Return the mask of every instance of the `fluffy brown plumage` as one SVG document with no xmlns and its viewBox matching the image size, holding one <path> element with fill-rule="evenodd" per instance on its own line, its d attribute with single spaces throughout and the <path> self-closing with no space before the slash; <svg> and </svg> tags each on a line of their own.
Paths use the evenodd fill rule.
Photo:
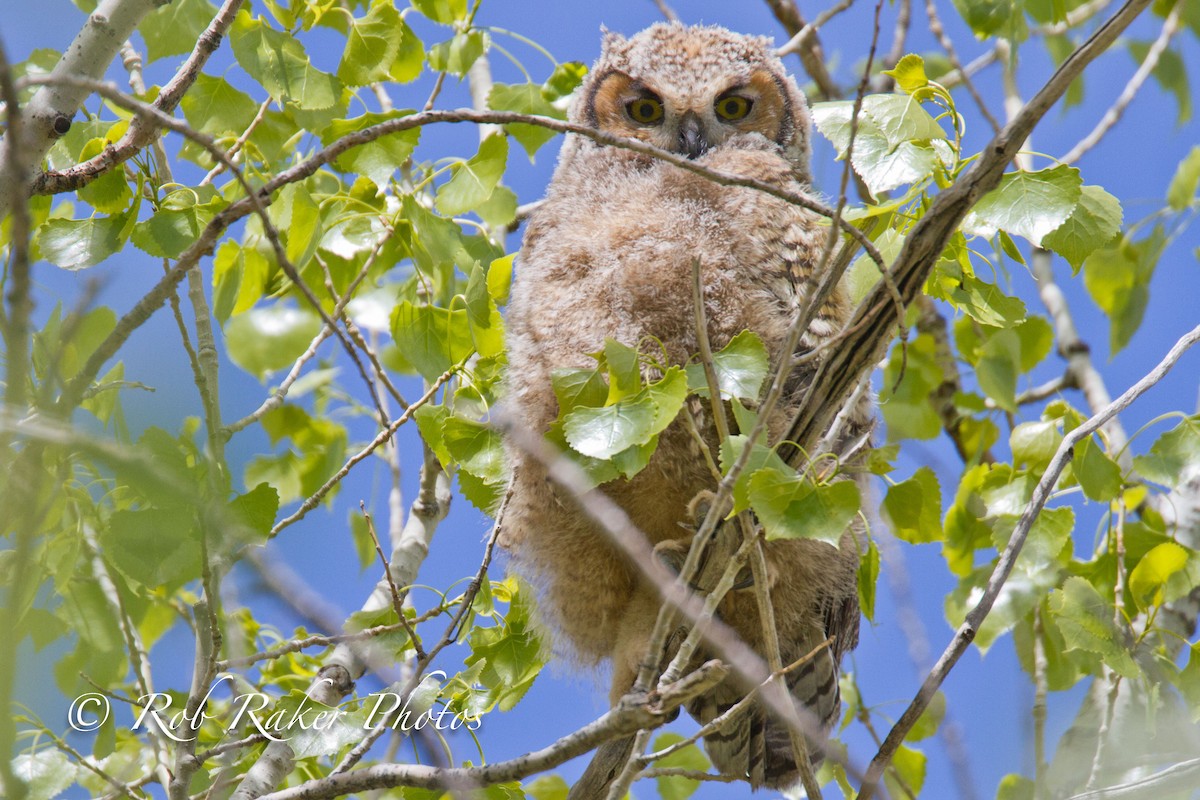
<svg viewBox="0 0 1200 800">
<path fill-rule="evenodd" d="M 699 350 L 694 331 L 691 264 L 699 257 L 711 344 L 717 350 L 744 329 L 758 333 L 777 364 L 791 323 L 820 276 L 813 274 L 828 229 L 808 211 L 753 189 L 727 187 L 651 158 L 575 136 L 567 139 L 545 201 L 527 226 L 509 311 L 509 405 L 518 424 L 544 433 L 559 414 L 550 379 L 555 368 L 588 367 L 607 336 L 634 347 L 647 336 L 661 341 L 672 363 L 683 364 Z M 704 165 L 798 192 L 809 191 L 809 117 L 803 96 L 764 40 L 734 34 L 722 28 L 658 24 L 629 39 L 606 32 L 602 55 L 572 103 L 571 120 L 686 154 Z M 652 591 L 638 583 L 636 571 L 533 460 L 513 448 L 514 484 L 501 542 L 541 590 L 541 613 L 560 642 L 585 664 L 612 658 L 614 700 L 630 688 L 660 605 Z M 840 656 L 857 642 L 856 537 L 848 531 L 839 549 L 816 541 L 767 542 L 771 594 L 785 663 L 803 655 L 832 633 L 836 646 L 788 679 L 793 694 L 829 726 L 840 709 L 836 675 Z M 692 439 L 678 421 L 664 432 L 650 464 L 632 479 L 611 481 L 603 487 L 655 544 L 684 539 L 688 505 L 699 492 L 715 488 Z M 718 768 L 761 785 L 781 786 L 797 776 L 784 730 L 760 711 L 705 743 Z M 732 591 L 718 612 L 756 651 L 763 652 L 761 627 L 752 591 Z M 850 313 L 840 289 L 829 297 L 803 337 L 802 349 L 811 350 L 834 335 Z M 817 362 L 812 359 L 791 378 L 789 398 L 770 421 L 771 434 L 781 435 Z M 723 685 L 688 708 L 701 722 L 710 720 L 741 697 L 735 687 Z M 864 400 L 850 414 L 855 435 L 868 427 L 869 408 Z M 705 432 L 715 450 L 715 433 Z"/>
</svg>

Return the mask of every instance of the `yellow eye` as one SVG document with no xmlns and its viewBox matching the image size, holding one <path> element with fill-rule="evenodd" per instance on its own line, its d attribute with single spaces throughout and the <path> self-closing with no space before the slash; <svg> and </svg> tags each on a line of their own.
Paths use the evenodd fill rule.
<svg viewBox="0 0 1200 800">
<path fill-rule="evenodd" d="M 730 95 L 718 99 L 715 105 L 715 110 L 718 116 L 725 120 L 733 121 L 742 119 L 747 116 L 754 103 L 748 98 L 737 95 Z"/>
<path fill-rule="evenodd" d="M 630 101 L 626 106 L 627 112 L 632 120 L 641 124 L 653 124 L 662 120 L 664 112 L 662 103 L 656 98 L 644 97 Z"/>
</svg>

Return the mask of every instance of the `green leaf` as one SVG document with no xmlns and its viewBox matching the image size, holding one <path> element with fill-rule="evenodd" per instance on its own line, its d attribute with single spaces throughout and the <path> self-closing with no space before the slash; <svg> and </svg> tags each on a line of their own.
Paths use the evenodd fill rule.
<svg viewBox="0 0 1200 800">
<path fill-rule="evenodd" d="M 258 534 L 264 540 L 274 523 L 280 504 L 278 492 L 267 483 L 260 483 L 246 493 L 237 497 L 230 503 L 229 508 L 232 516 L 246 526 L 246 531 Z"/>
<path fill-rule="evenodd" d="M 1072 468 L 1085 494 L 1089 499 L 1106 502 L 1114 499 L 1119 495 L 1122 483 L 1121 469 L 1100 447 L 1095 441 L 1089 437 L 1076 444 Z"/>
<path fill-rule="evenodd" d="M 1160 605 L 1163 601 L 1163 591 L 1169 579 L 1186 567 L 1189 558 L 1187 549 L 1173 542 L 1164 542 L 1154 547 L 1141 558 L 1129 575 L 1129 589 L 1138 607 L 1143 610 L 1152 605 Z"/>
<path fill-rule="evenodd" d="M 14 775 L 26 785 L 27 792 L 24 796 L 29 800 L 50 800 L 63 792 L 76 781 L 80 768 L 64 753 L 53 747 L 33 753 L 21 753 L 12 759 L 11 769 Z"/>
<path fill-rule="evenodd" d="M 506 475 L 502 436 L 495 430 L 482 423 L 455 415 L 447 417 L 442 426 L 445 445 L 450 455 L 462 468 L 487 481 L 494 482 L 502 480 Z"/>
<path fill-rule="evenodd" d="M 637 350 L 611 338 L 605 338 L 603 356 L 610 377 L 609 400 L 616 400 L 638 392 L 641 388 L 640 364 Z"/>
<path fill-rule="evenodd" d="M 346 43 L 337 72 L 337 79 L 350 86 L 360 86 L 388 78 L 391 67 L 398 54 L 403 37 L 402 20 L 391 0 L 373 0 L 366 16 L 352 20 L 347 34 Z"/>
<path fill-rule="evenodd" d="M 542 775 L 524 787 L 527 796 L 536 800 L 566 800 L 569 792 L 569 787 L 564 779 L 556 775 Z"/>
<path fill-rule="evenodd" d="M 488 709 L 497 706 L 504 711 L 512 709 L 530 688 L 544 665 L 541 644 L 529 619 L 529 611 L 522 594 L 517 594 L 512 600 L 503 625 L 491 628 L 475 627 L 470 634 L 471 655 L 464 660 L 468 666 L 483 662 L 484 667 L 479 678 L 488 690 Z"/>
<path fill-rule="evenodd" d="M 103 173 L 90 183 L 80 188 L 78 192 L 79 198 L 91 205 L 96 211 L 107 214 L 117 214 L 126 210 L 133 196 L 123 169 L 113 169 Z M 101 138 L 94 138 L 86 144 L 79 156 L 80 161 L 85 161 L 100 153 L 108 144 L 108 140 Z"/>
<path fill-rule="evenodd" d="M 976 375 L 980 388 L 1002 408 L 1010 412 L 1016 412 L 1016 390 L 1018 377 L 1020 373 L 1020 340 L 1013 330 L 1000 330 L 988 338 L 981 349 L 979 361 L 976 365 Z"/>
<path fill-rule="evenodd" d="M 511 288 L 515 253 L 493 260 L 489 265 L 487 275 L 487 284 L 488 292 L 497 306 L 507 305 Z"/>
<path fill-rule="evenodd" d="M 321 321 L 313 312 L 277 304 L 267 307 L 253 309 L 229 320 L 225 327 L 225 337 L 230 359 L 241 368 L 262 379 L 269 372 L 289 366 L 304 352 L 321 327 Z"/>
<path fill-rule="evenodd" d="M 588 71 L 587 66 L 581 62 L 572 61 L 570 62 L 562 62 L 557 65 L 550 76 L 542 86 L 542 93 L 548 99 L 554 100 L 567 97 L 581 84 Z"/>
<path fill-rule="evenodd" d="M 1013 457 L 1014 466 L 1024 466 L 1040 473 L 1046 468 L 1064 438 L 1054 420 L 1049 421 L 1024 422 L 1017 425 L 1010 435 L 1010 447 Z"/>
<path fill-rule="evenodd" d="M 612 405 L 596 408 L 580 406 L 563 416 L 563 429 L 567 442 L 578 452 L 594 458 L 608 459 L 632 447 L 644 445 L 669 425 L 677 415 L 687 394 L 686 378 L 678 367 L 672 367 L 659 382 L 648 386 L 636 394 L 622 398 Z"/>
<path fill-rule="evenodd" d="M 201 554 L 198 531 L 194 523 L 194 510 L 186 505 L 181 508 L 167 509 L 152 508 L 135 511 L 118 511 L 113 514 L 108 525 L 101 530 L 100 539 L 106 557 L 128 578 L 147 587 L 156 587 L 168 584 L 180 584 L 199 577 L 201 569 Z"/>
<path fill-rule="evenodd" d="M 897 383 L 902 358 L 899 343 L 894 347 L 885 369 L 880 407 L 887 425 L 889 442 L 906 438 L 931 439 L 940 434 L 943 426 L 929 399 L 944 378 L 934 352 L 936 345 L 931 335 L 921 334 L 907 345 L 907 362 L 902 379 Z"/>
<path fill-rule="evenodd" d="M 757 399 L 769 370 L 768 354 L 760 338 L 752 331 L 741 331 L 719 352 L 713 354 L 713 366 L 721 396 L 725 399 L 739 398 L 749 400 Z M 709 397 L 708 387 L 703 364 L 698 363 L 687 366 L 689 388 L 704 397 Z"/>
<path fill-rule="evenodd" d="M 1020 7 L 1016 0 L 953 0 L 954 5 L 978 38 L 983 39 L 991 36 L 1011 25 L 1013 17 L 1020 14 Z"/>
<path fill-rule="evenodd" d="M 543 116 L 561 120 L 565 118 L 565 114 L 543 96 L 542 87 L 534 83 L 518 84 L 495 83 L 488 97 L 488 105 L 494 111 L 511 111 L 529 115 Z M 505 125 L 506 130 L 523 146 L 531 159 L 540 147 L 556 135 L 555 132 L 543 127 L 525 124 Z"/>
<path fill-rule="evenodd" d="M 1017 774 L 1007 774 L 1000 782 L 997 788 L 996 800 L 1035 800 L 1036 794 L 1036 784 L 1028 778 Z"/>
<path fill-rule="evenodd" d="M 920 467 L 910 479 L 889 487 L 882 506 L 883 515 L 890 524 L 893 535 L 912 544 L 941 541 L 944 535 L 941 524 L 941 493 L 937 477 L 929 467 Z"/>
<path fill-rule="evenodd" d="M 915 797 L 919 795 L 925 779 L 927 758 L 923 752 L 901 745 L 896 751 L 892 760 L 892 764 L 904 786 L 908 787 Z M 904 797 L 908 796 L 890 770 L 885 775 L 885 783 L 888 787 L 891 797 Z"/>
<path fill-rule="evenodd" d="M 980 324 L 1004 328 L 1010 327 L 1027 316 L 1025 305 L 1019 298 L 1007 296 L 998 286 L 981 280 L 971 273 L 964 271 L 958 262 L 942 259 L 926 283 L 926 291 L 934 297 L 945 300 Z"/>
<path fill-rule="evenodd" d="M 1177 488 L 1200 469 L 1200 417 L 1193 417 L 1184 420 L 1177 426 L 1159 437 L 1151 447 L 1148 453 L 1134 458 L 1134 468 L 1147 479 L 1172 488 Z"/>
<path fill-rule="evenodd" d="M 173 0 L 160 6 L 142 18 L 138 28 L 146 45 L 147 61 L 152 62 L 164 57 L 191 52 L 197 45 L 197 41 L 216 14 L 216 9 L 209 0 Z"/>
<path fill-rule="evenodd" d="M 1178 684 L 1179 688 L 1191 711 L 1190 715 L 1193 722 L 1200 721 L 1200 643 L 1191 644 L 1190 652 L 1187 664 L 1180 674 Z"/>
<path fill-rule="evenodd" d="M 260 18 L 252 19 L 248 11 L 242 10 L 237 14 L 230 32 L 231 47 L 239 64 L 267 90 L 273 100 L 280 103 L 291 100 L 301 109 L 320 110 L 333 107 L 339 98 L 342 86 L 336 77 L 313 67 L 306 52 L 299 40 L 287 33 L 273 29 Z"/>
<path fill-rule="evenodd" d="M 294 689 L 271 706 L 269 720 L 277 720 L 281 729 L 272 731 L 276 736 L 285 737 L 298 759 L 319 756 L 332 756 L 362 740 L 372 725 L 368 724 L 369 704 L 355 710 L 327 706 L 309 697 L 302 690 Z"/>
<path fill-rule="evenodd" d="M 117 215 L 108 217 L 93 217 L 79 220 L 59 219 L 49 219 L 38 231 L 36 242 L 43 258 L 56 266 L 73 271 L 90 267 L 102 262 L 120 250 L 128 236 L 128 215 Z"/>
<path fill-rule="evenodd" d="M 1169 47 L 1160 53 L 1156 64 L 1151 73 L 1163 90 L 1174 95 L 1178 110 L 1176 124 L 1182 125 L 1192 118 L 1192 94 L 1190 90 L 1185 61 L 1178 51 Z M 1128 46 L 1131 56 L 1140 64 L 1144 62 L 1153 43 L 1148 41 L 1130 41 Z"/>
<path fill-rule="evenodd" d="M 437 209 L 444 215 L 455 216 L 475 208 L 486 201 L 491 195 L 505 171 L 508 149 L 506 136 L 494 133 L 482 142 L 477 154 L 457 167 L 452 178 L 438 190 L 436 200 Z"/>
<path fill-rule="evenodd" d="M 640 393 L 632 397 L 625 398 L 612 405 L 597 408 L 585 407 L 576 408 L 564 417 L 564 431 L 567 441 L 576 451 L 594 458 L 607 459 L 631 447 L 647 443 L 654 434 L 652 430 L 656 414 L 654 403 L 646 394 Z"/>
<path fill-rule="evenodd" d="M 946 708 L 946 698 L 943 692 L 937 691 L 930 700 L 929 704 L 915 723 L 906 737 L 906 741 L 920 741 L 936 734 L 945 716 Z"/>
<path fill-rule="evenodd" d="M 1109 243 L 1120 232 L 1123 216 L 1119 201 L 1100 187 L 1094 186 L 1082 186 L 1079 202 L 1064 223 L 1044 238 L 1043 245 L 1063 256 L 1077 273 L 1088 256 L 1097 249 Z"/>
<path fill-rule="evenodd" d="M 795 473 L 772 449 L 756 442 L 747 458 L 745 466 L 734 483 L 733 494 L 734 504 L 730 514 L 736 514 L 750 507 L 749 485 L 751 477 L 763 468 L 769 467 L 785 475 Z M 748 435 L 732 435 L 720 444 L 719 453 L 720 464 L 723 474 L 727 475 L 742 454 L 749 442 Z"/>
<path fill-rule="evenodd" d="M 893 77 L 897 86 L 905 93 L 909 95 L 915 95 L 921 90 L 928 87 L 929 81 L 924 68 L 924 60 L 918 55 L 910 53 L 901 58 L 893 69 L 886 70 L 882 73 Z"/>
<path fill-rule="evenodd" d="M 452 462 L 452 456 L 446 446 L 442 426 L 451 413 L 444 405 L 432 405 L 426 404 L 417 409 L 413 416 L 423 441 L 434 453 L 441 464 L 446 465 Z"/>
<path fill-rule="evenodd" d="M 1182 211 L 1188 208 L 1195 200 L 1197 189 L 1200 184 L 1200 144 L 1193 147 L 1187 156 L 1178 165 L 1168 188 L 1167 195 L 1167 203 L 1173 210 Z"/>
<path fill-rule="evenodd" d="M 930 142 L 946 138 L 944 132 L 913 98 L 902 95 L 873 95 L 870 103 L 865 102 L 859 119 L 851 164 L 873 193 L 884 192 L 905 184 L 917 182 L 930 175 L 948 153 L 940 142 L 941 151 Z M 811 115 L 818 130 L 832 142 L 839 153 L 839 158 L 844 158 L 850 142 L 853 103 L 846 101 L 814 104 Z"/>
<path fill-rule="evenodd" d="M 554 369 L 551 374 L 552 387 L 558 403 L 560 419 L 579 406 L 592 407 L 604 406 L 608 396 L 608 386 L 599 369 L 573 368 Z"/>
<path fill-rule="evenodd" d="M 997 188 L 983 197 L 962 223 L 963 230 L 990 237 L 998 228 L 1023 237 L 1041 247 L 1044 238 L 1062 226 L 1071 215 L 1080 199 L 1082 182 L 1078 169 L 1065 164 L 1035 172 L 1022 171 L 1006 174 Z"/>
<path fill-rule="evenodd" d="M 422 41 L 402 17 L 399 22 L 400 45 L 389 69 L 389 78 L 398 83 L 407 83 L 414 80 L 421 74 L 425 60 L 425 52 Z"/>
<path fill-rule="evenodd" d="M 1083 264 L 1084 283 L 1091 297 L 1110 319 L 1110 348 L 1113 355 L 1123 349 L 1140 326 L 1149 298 L 1149 284 L 1166 243 L 1166 236 L 1161 227 L 1157 226 L 1150 234 L 1136 243 L 1124 236 L 1113 244 L 1093 252 Z"/>
<path fill-rule="evenodd" d="M 248 129 L 257 114 L 258 104 L 248 95 L 232 86 L 225 79 L 200 73 L 194 84 L 184 95 L 180 103 L 189 125 L 202 132 L 214 136 L 233 135 L 238 136 Z"/>
<path fill-rule="evenodd" d="M 660 768 L 671 768 L 705 772 L 709 769 L 710 763 L 708 759 L 695 744 L 690 744 L 659 760 L 654 764 Z M 699 782 L 682 776 L 661 776 L 656 778 L 659 795 L 664 800 L 685 800 L 699 788 Z M 682 735 L 669 732 L 661 734 L 655 738 L 652 749 L 657 752 L 685 740 Z"/>
<path fill-rule="evenodd" d="M 1109 667 L 1121 675 L 1130 679 L 1138 677 L 1140 671 L 1127 649 L 1122 645 L 1123 633 L 1117 630 L 1113 622 L 1113 608 L 1088 581 L 1080 577 L 1072 577 L 1067 579 L 1062 588 L 1053 592 L 1050 598 L 1049 607 L 1064 637 L 1069 650 L 1081 650 L 1099 655 Z"/>
<path fill-rule="evenodd" d="M 465 76 L 472 65 L 488 48 L 488 37 L 483 31 L 475 29 L 457 34 L 450 40 L 437 44 L 430 48 L 427 54 L 428 61 L 432 69 L 440 72 L 444 71 L 459 77 Z"/>
<path fill-rule="evenodd" d="M 885 136 L 890 146 L 894 148 L 906 142 L 919 142 L 935 139 L 945 139 L 946 135 L 944 130 L 919 102 L 918 98 L 901 94 L 872 94 L 864 98 L 862 110 L 871 117 Z"/>
<path fill-rule="evenodd" d="M 873 540 L 868 540 L 867 549 L 860 560 L 857 572 L 857 592 L 861 611 L 868 621 L 873 622 L 877 589 L 877 580 L 879 575 L 881 563 L 881 556 L 878 548 Z"/>
<path fill-rule="evenodd" d="M 207 224 L 226 203 L 223 199 L 211 194 L 206 200 L 191 189 L 180 189 L 168 195 L 150 219 L 134 224 L 131 240 L 136 247 L 153 256 L 164 258 L 176 258 L 196 242 Z"/>
<path fill-rule="evenodd" d="M 352 148 L 335 159 L 334 164 L 338 169 L 363 175 L 380 187 L 386 187 L 396 169 L 410 158 L 419 141 L 420 128 L 414 128 L 390 134 Z M 410 115 L 411 111 L 394 111 L 385 113 L 369 112 L 354 118 L 335 120 L 319 134 L 323 144 L 327 145 L 351 133 L 362 130 L 387 121 Z"/>
<path fill-rule="evenodd" d="M 404 356 L 422 376 L 432 381 L 471 355 L 475 350 L 465 309 L 450 310 L 435 306 L 417 305 L 405 300 L 397 306 L 392 315 L 391 328 L 394 341 Z"/>
<path fill-rule="evenodd" d="M 765 467 L 752 474 L 748 486 L 750 504 L 763 525 L 767 539 L 814 539 L 838 546 L 841 536 L 859 512 L 860 498 L 858 488 L 852 481 L 842 480 L 824 484 L 816 484 L 804 477 L 770 467 Z"/>
<path fill-rule="evenodd" d="M 466 19 L 468 5 L 467 0 L 411 0 L 413 7 L 422 14 L 432 21 L 444 24 L 450 24 Z"/>
</svg>

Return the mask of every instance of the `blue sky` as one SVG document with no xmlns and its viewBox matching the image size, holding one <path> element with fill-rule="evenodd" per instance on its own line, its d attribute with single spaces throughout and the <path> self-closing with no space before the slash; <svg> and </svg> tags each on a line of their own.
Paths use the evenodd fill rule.
<svg viewBox="0 0 1200 800">
<path fill-rule="evenodd" d="M 977 796 L 991 797 L 1005 772 L 1031 772 L 1031 686 L 1017 665 L 1010 640 L 1004 638 L 983 659 L 974 649 L 961 660 L 946 685 L 952 717 L 963 729 Z M 1123 201 L 1127 223 L 1158 208 L 1176 164 L 1200 138 L 1200 125 L 1194 120 L 1176 126 L 1174 101 L 1149 84 L 1114 131 L 1079 163 L 1086 183 L 1101 185 Z M 1107 349 L 1107 322 L 1063 263 L 1055 265 L 1082 333 L 1115 395 L 1133 383 L 1196 321 L 1200 282 L 1195 254 L 1200 233 L 1190 228 L 1166 253 L 1156 272 L 1145 324 L 1125 351 L 1110 359 Z M 313 512 L 272 547 L 344 611 L 356 609 L 375 581 L 375 572 L 361 573 L 346 531 L 346 520 L 361 498 L 384 514 L 385 474 L 368 466 L 345 486 L 333 510 Z M 485 0 L 477 22 L 522 34 L 547 47 L 556 59 L 591 62 L 598 53 L 600 25 L 630 34 L 662 18 L 650 0 L 615 0 L 605 3 Z M 552 664 L 516 711 L 488 716 L 481 734 L 489 761 L 506 758 L 547 743 L 603 712 L 607 693 L 605 677 L 578 675 L 562 664 Z M 177 340 L 169 315 L 161 312 L 133 338 L 126 360 L 129 378 L 158 386 L 155 396 L 129 395 L 127 413 L 137 424 L 176 427 L 181 413 L 199 413 L 188 368 Z M 847 667 L 857 671 L 867 701 L 885 718 L 897 717 L 923 678 L 909 658 L 909 644 L 899 632 L 887 574 L 881 577 L 876 625 L 864 625 L 862 643 Z M 1093 127 L 1137 66 L 1120 46 L 1088 71 L 1084 105 L 1065 113 L 1054 108 L 1033 137 L 1033 150 L 1060 156 Z M 84 16 L 66 0 L 7 1 L 0 34 L 13 62 L 39 47 L 65 48 Z M 490 522 L 460 498 L 436 538 L 420 582 L 442 587 L 475 571 Z M 936 656 L 950 639 L 941 601 L 954 584 L 935 546 L 903 547 L 914 602 Z M 844 85 L 852 85 L 854 68 L 869 39 L 873 4 L 861 0 L 821 32 L 832 73 Z M 743 33 L 779 33 L 765 3 L 748 0 L 680 0 L 674 7 L 686 22 L 718 23 Z M 1130 433 L 1167 410 L 1195 410 L 1200 361 L 1193 353 L 1165 382 L 1122 417 Z M 88 272 L 105 280 L 99 301 L 124 311 L 157 263 L 132 249 Z M 507 180 L 523 203 L 539 198 L 552 171 L 556 139 L 531 164 L 515 149 Z M 944 495 L 956 480 L 958 463 L 951 449 L 933 441 L 904 449 L 899 475 L 929 463 L 943 476 Z M 41 264 L 36 271 L 39 313 L 79 295 L 84 277 Z M 227 418 L 255 407 L 266 389 L 227 363 L 222 374 Z M 922 743 L 930 757 L 926 797 L 956 796 L 940 739 Z M 286 609 L 246 581 L 240 596 L 286 631 L 296 622 Z M 494 38 L 540 80 L 551 68 L 543 55 L 499 31 Z M 964 61 L 982 52 L 947 1 L 937 0 L 940 11 Z M 841 168 L 819 136 L 813 169 L 819 191 L 835 192 Z M 473 153 L 476 133 L 463 125 L 437 129 L 436 152 Z M 1029 97 L 1047 73 L 1049 59 L 1034 45 L 1020 67 L 1021 89 Z M 1051 704 L 1050 742 L 1070 723 L 1079 692 Z M 988 131 L 965 96 L 958 103 L 968 116 L 967 152 L 980 149 Z M 190 658 L 165 659 L 158 684 L 183 690 Z M 332 70 L 339 53 L 325 37 L 304 40 L 318 66 Z M 1194 36 L 1182 31 L 1176 40 L 1192 75 L 1200 77 L 1200 49 Z M 420 104 L 428 93 L 429 80 L 392 91 L 398 107 Z M 1031 277 L 1017 266 L 1011 275 L 1013 291 L 1039 312 Z M 853 726 L 847 737 L 854 759 L 863 765 L 874 752 L 860 726 Z M 266 445 L 249 433 L 233 442 L 229 456 L 236 462 Z M 57 700 L 30 682 L 27 697 L 53 721 Z M 928 51 L 934 46 L 918 10 L 909 51 Z M 498 53 L 491 59 L 497 81 L 520 82 L 520 72 Z M 977 80 L 986 98 L 999 97 L 1000 73 L 994 65 Z M 750 796 L 739 787 L 702 787 L 698 799 Z M 469 103 L 463 86 L 448 86 L 439 105 L 452 107 Z M 162 82 L 178 62 L 169 58 L 150 67 L 147 82 Z M 1140 20 L 1129 38 L 1154 39 L 1159 20 Z M 479 760 L 468 738 L 454 740 L 457 758 Z M 1037 376 L 1043 380 L 1061 372 L 1062 362 L 1052 355 Z M 428 43 L 446 35 L 429 25 L 416 30 Z M 406 464 L 406 495 L 413 496 L 416 463 Z M 159 646 L 186 652 L 191 643 L 180 636 Z M 560 770 L 569 779 L 583 768 L 582 758 Z M 884 42 L 890 34 L 894 9 L 884 9 Z M 1080 536 L 1087 541 L 1096 518 L 1083 518 Z M 650 783 L 634 788 L 637 797 L 657 796 Z M 228 68 L 226 49 L 208 70 Z M 416 453 L 412 431 L 402 440 L 407 452 Z M 809 17 L 820 7 L 802 3 Z"/>
</svg>

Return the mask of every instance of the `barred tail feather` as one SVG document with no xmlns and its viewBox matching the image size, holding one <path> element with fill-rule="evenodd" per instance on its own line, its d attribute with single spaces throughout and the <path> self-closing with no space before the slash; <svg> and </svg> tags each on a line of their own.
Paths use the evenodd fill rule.
<svg viewBox="0 0 1200 800">
<path fill-rule="evenodd" d="M 757 701 L 750 708 L 738 714 L 720 729 L 704 738 L 705 747 L 714 765 L 721 773 L 745 778 L 755 788 L 766 787 L 781 788 L 797 783 L 798 775 L 787 727 Z M 839 669 L 832 653 L 825 650 L 787 676 L 786 684 L 793 697 L 813 714 L 825 733 L 832 729 L 840 714 Z M 688 705 L 688 712 L 701 724 L 707 724 L 732 708 L 745 694 L 726 682 Z M 820 743 L 809 740 L 809 755 L 815 766 L 823 759 Z"/>
</svg>

